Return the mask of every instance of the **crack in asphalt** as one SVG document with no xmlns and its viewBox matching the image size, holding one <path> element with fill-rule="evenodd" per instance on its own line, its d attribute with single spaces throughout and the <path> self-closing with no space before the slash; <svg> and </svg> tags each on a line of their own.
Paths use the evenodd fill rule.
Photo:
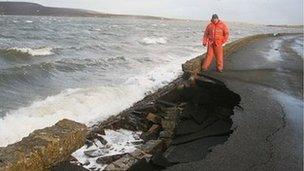
<svg viewBox="0 0 304 171">
<path fill-rule="evenodd" d="M 271 139 L 279 132 L 286 127 L 287 122 L 286 119 L 286 112 L 285 114 L 284 109 L 282 105 L 280 103 L 279 106 L 280 107 L 282 112 L 281 113 L 281 125 L 268 135 L 266 136 L 265 141 L 270 144 L 270 152 L 269 156 L 267 160 L 259 164 L 255 164 L 249 167 L 248 170 L 252 170 L 256 167 L 259 166 L 266 165 L 270 162 L 273 157 L 275 153 L 274 150 L 274 146 Z"/>
</svg>

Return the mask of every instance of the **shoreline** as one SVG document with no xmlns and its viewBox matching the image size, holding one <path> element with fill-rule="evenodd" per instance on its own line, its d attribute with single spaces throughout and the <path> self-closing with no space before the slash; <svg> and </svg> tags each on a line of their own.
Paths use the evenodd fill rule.
<svg viewBox="0 0 304 171">
<path fill-rule="evenodd" d="M 188 79 L 196 75 L 200 72 L 200 62 L 202 58 L 205 54 L 204 54 L 185 62 L 182 66 L 184 73 L 166 86 L 157 90 L 156 92 L 146 96 L 141 100 L 133 104 L 130 108 L 126 109 L 118 114 L 119 115 L 112 116 L 106 120 L 100 122 L 100 123 L 89 128 L 89 135 L 87 136 L 92 136 L 92 134 L 100 132 L 105 129 L 116 129 L 124 127 L 131 130 L 137 130 L 136 125 L 131 126 L 125 124 L 129 124 L 128 120 L 126 123 L 122 122 L 125 121 L 131 113 L 138 112 L 145 110 L 153 110 L 153 104 L 160 98 L 165 96 L 173 90 L 180 86 L 186 84 Z M 280 33 L 278 34 L 262 34 L 258 35 L 250 36 L 237 40 L 226 45 L 224 49 L 226 58 L 243 46 L 256 40 L 263 38 L 279 36 L 287 35 L 300 34 L 304 33 Z M 0 155 L 1 157 L 1 152 L 5 151 L 6 147 L 0 147 Z M 19 143 L 16 143 L 9 145 L 10 147 L 14 146 Z M 55 163 L 56 165 L 57 163 L 65 160 L 61 160 Z M 1 165 L 2 163 L 0 161 L 0 168 L 2 167 Z M 3 160 L 0 158 L 1 161 Z M 166 97 L 169 98 L 171 97 Z M 16 159 L 19 160 L 21 159 Z"/>
</svg>

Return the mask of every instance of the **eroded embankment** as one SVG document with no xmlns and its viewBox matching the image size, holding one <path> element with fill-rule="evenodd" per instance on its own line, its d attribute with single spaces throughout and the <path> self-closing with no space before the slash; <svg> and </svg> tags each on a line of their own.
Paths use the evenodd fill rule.
<svg viewBox="0 0 304 171">
<path fill-rule="evenodd" d="M 212 78 L 203 75 L 200 79 L 196 80 L 196 84 L 187 84 L 190 82 L 181 82 L 174 87 L 169 91 L 160 95 L 156 98 L 146 99 L 145 104 L 134 107 L 130 110 L 126 111 L 120 118 L 104 124 L 93 130 L 87 138 L 86 144 L 83 148 L 83 152 L 88 159 L 82 162 L 72 159 L 71 161 L 75 164 L 81 165 L 90 170 L 96 170 L 100 169 L 111 170 L 145 170 L 149 169 L 158 170 L 183 162 L 188 162 L 202 159 L 211 151 L 213 147 L 221 143 L 225 142 L 231 133 L 232 121 L 230 117 L 233 113 L 234 108 L 238 105 L 241 99 L 239 95 L 229 90 L 224 83 Z M 130 152 L 122 152 L 111 156 L 109 151 L 111 147 L 107 141 L 103 136 L 108 129 L 126 129 L 142 132 L 137 140 L 133 140 L 129 143 L 136 143 L 137 150 Z M 66 163 L 53 169 L 60 170 L 70 168 L 69 164 Z M 101 144 L 96 148 L 91 148 L 96 144 Z M 127 143 L 125 148 L 128 148 Z"/>
<path fill-rule="evenodd" d="M 213 78 L 203 76 L 198 79 L 196 85 L 190 84 L 188 80 L 196 76 L 200 71 L 202 55 L 198 57 L 186 62 L 183 66 L 184 75 L 165 87 L 153 94 L 148 96 L 130 108 L 91 128 L 89 135 L 86 138 L 84 149 L 89 148 L 97 143 L 102 144 L 102 148 L 107 148 L 108 142 L 103 139 L 101 135 L 105 134 L 106 129 L 116 130 L 121 128 L 134 131 L 143 131 L 135 145 L 137 150 L 112 156 L 103 153 L 97 145 L 97 151 L 84 152 L 84 156 L 95 159 L 97 165 L 102 165 L 102 167 L 92 166 L 87 162 L 83 163 L 76 160 L 67 153 L 56 153 L 57 155 L 53 153 L 38 153 L 42 157 L 36 162 L 44 163 L 48 158 L 52 158 L 51 162 L 46 165 L 49 166 L 56 164 L 66 158 L 64 163 L 58 165 L 52 170 L 75 170 L 75 167 L 82 166 L 90 166 L 88 169 L 97 170 L 106 166 L 105 170 L 111 170 L 115 169 L 124 170 L 131 168 L 135 170 L 146 167 L 159 169 L 167 167 L 177 163 L 186 162 L 202 159 L 211 151 L 213 146 L 225 142 L 230 134 L 232 122 L 230 117 L 233 113 L 233 109 L 237 106 L 240 100 L 240 96 L 231 91 L 221 82 Z M 7 148 L 0 148 L 0 156 L 7 156 L 0 158 L 0 169 L 4 170 L 9 166 L 13 166 L 21 161 L 31 165 L 31 161 L 30 154 L 38 150 L 48 150 L 52 148 L 46 144 L 41 145 L 32 143 L 30 147 L 26 150 L 28 153 L 20 151 L 23 158 L 14 158 L 9 164 L 7 159 L 11 158 L 11 154 L 4 153 Z M 228 44 L 224 48 L 226 57 L 244 45 L 253 41 L 263 38 L 277 36 L 286 34 L 266 34 L 247 37 Z M 72 149 L 79 148 L 79 143 L 62 143 L 59 149 L 63 149 L 68 146 Z M 9 147 L 18 149 L 21 144 L 30 141 L 29 138 L 25 138 L 19 143 L 14 144 Z M 73 133 L 66 129 L 62 129 L 65 134 L 55 137 L 60 140 Z M 77 142 L 84 142 L 86 137 L 81 137 Z M 103 151 L 107 153 L 112 147 Z M 44 169 L 36 167 L 35 171 Z M 48 137 L 49 132 L 43 136 Z M 69 141 L 74 142 L 73 137 Z"/>
<path fill-rule="evenodd" d="M 176 164 L 190 162 L 203 159 L 208 153 L 212 151 L 212 148 L 219 144 L 224 143 L 232 132 L 231 128 L 232 124 L 231 115 L 233 115 L 235 106 L 237 106 L 241 100 L 239 95 L 231 91 L 221 82 L 215 79 L 203 76 L 199 79 L 191 86 L 183 86 L 174 90 L 160 98 L 161 100 L 167 102 L 163 104 L 174 104 L 178 110 L 173 114 L 177 116 L 175 119 L 175 123 L 173 131 L 165 142 L 169 142 L 163 152 L 155 153 L 150 160 L 141 160 L 131 167 L 131 170 L 161 170 Z M 162 111 L 156 113 L 156 115 L 162 118 Z M 160 136 L 160 140 L 164 140 L 162 136 Z M 163 124 L 164 131 L 167 131 Z"/>
</svg>

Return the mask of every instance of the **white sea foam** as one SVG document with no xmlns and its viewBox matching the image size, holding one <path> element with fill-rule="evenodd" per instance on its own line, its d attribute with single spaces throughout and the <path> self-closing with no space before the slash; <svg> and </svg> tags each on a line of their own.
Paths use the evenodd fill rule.
<svg viewBox="0 0 304 171">
<path fill-rule="evenodd" d="M 20 140 L 36 129 L 40 129 L 54 124 L 58 121 L 65 118 L 70 119 L 90 125 L 100 120 L 106 119 L 110 116 L 117 113 L 130 106 L 134 102 L 142 97 L 145 94 L 134 86 L 122 86 L 120 87 L 99 87 L 83 89 L 78 89 L 68 90 L 54 96 L 49 97 L 44 100 L 35 102 L 28 107 L 21 108 L 8 114 L 3 118 L 0 119 L 0 146 L 5 146 Z"/>
<path fill-rule="evenodd" d="M 25 20 L 26 23 L 33 23 L 33 21 L 29 20 Z"/>
<path fill-rule="evenodd" d="M 135 102 L 142 99 L 147 92 L 152 92 L 167 84 L 182 73 L 181 66 L 187 59 L 191 59 L 199 54 L 195 54 L 187 57 L 181 58 L 172 57 L 168 56 L 169 61 L 147 72 L 142 72 L 142 74 L 129 78 L 124 85 L 118 86 L 108 86 L 94 87 L 83 89 L 72 89 L 64 91 L 57 95 L 49 97 L 43 100 L 32 103 L 30 106 L 21 108 L 15 111 L 10 112 L 4 117 L 0 119 L 0 146 L 4 146 L 19 141 L 33 131 L 42 128 L 53 125 L 58 121 L 65 118 L 74 120 L 91 126 L 97 122 L 102 121 L 113 115 L 117 114 L 123 110 L 129 107 Z"/>
<path fill-rule="evenodd" d="M 167 38 L 165 37 L 146 37 L 144 38 L 143 38 L 141 42 L 144 44 L 148 44 L 146 45 L 153 44 L 166 44 L 167 42 Z"/>
<path fill-rule="evenodd" d="M 11 48 L 7 50 L 14 50 L 22 53 L 26 53 L 32 56 L 44 56 L 51 55 L 53 54 L 52 50 L 53 52 L 53 49 L 49 47 L 43 47 L 39 48 Z"/>
<path fill-rule="evenodd" d="M 121 129 L 115 131 L 113 130 L 105 130 L 105 135 L 99 135 L 102 137 L 107 141 L 107 145 L 103 145 L 100 141 L 96 139 L 95 138 L 94 143 L 92 146 L 88 147 L 86 145 L 76 151 L 71 155 L 78 160 L 78 162 L 82 164 L 89 163 L 88 165 L 84 165 L 84 167 L 88 169 L 93 167 L 97 169 L 103 170 L 106 165 L 97 164 L 96 161 L 98 157 L 107 156 L 114 156 L 112 155 L 131 153 L 137 149 L 135 145 L 131 142 L 136 142 L 141 141 L 139 138 L 140 132 L 135 132 L 127 130 Z M 88 151 L 91 150 L 96 150 L 95 152 L 101 154 L 97 157 L 89 157 L 85 155 L 84 151 Z"/>
</svg>

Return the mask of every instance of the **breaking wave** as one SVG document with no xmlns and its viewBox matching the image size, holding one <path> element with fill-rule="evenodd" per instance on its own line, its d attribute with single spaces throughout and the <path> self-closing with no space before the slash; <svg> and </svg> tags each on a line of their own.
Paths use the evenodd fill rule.
<svg viewBox="0 0 304 171">
<path fill-rule="evenodd" d="M 167 38 L 165 37 L 146 37 L 144 38 L 143 38 L 141 42 L 144 44 L 148 44 L 146 45 L 153 44 L 166 44 L 167 42 Z"/>
<path fill-rule="evenodd" d="M 128 78 L 123 85 L 103 86 L 91 87 L 87 88 L 67 89 L 56 95 L 50 96 L 43 100 L 37 101 L 26 107 L 7 113 L 4 117 L 0 119 L 0 147 L 19 141 L 33 131 L 37 129 L 40 129 L 54 124 L 60 120 L 65 118 L 77 121 L 91 126 L 100 121 L 104 120 L 113 115 L 117 114 L 130 106 L 137 101 L 141 100 L 148 93 L 153 92 L 167 84 L 181 74 L 181 69 L 177 69 L 185 60 L 183 57 L 178 60 L 173 60 L 165 65 L 157 67 L 147 72 Z"/>
<path fill-rule="evenodd" d="M 15 57 L 35 56 L 45 56 L 52 55 L 54 49 L 49 47 L 33 48 L 19 48 L 13 47 L 15 48 L 10 48 L 2 50 L 0 50 L 0 53 L 3 55 L 10 57 L 10 56 Z"/>
</svg>

